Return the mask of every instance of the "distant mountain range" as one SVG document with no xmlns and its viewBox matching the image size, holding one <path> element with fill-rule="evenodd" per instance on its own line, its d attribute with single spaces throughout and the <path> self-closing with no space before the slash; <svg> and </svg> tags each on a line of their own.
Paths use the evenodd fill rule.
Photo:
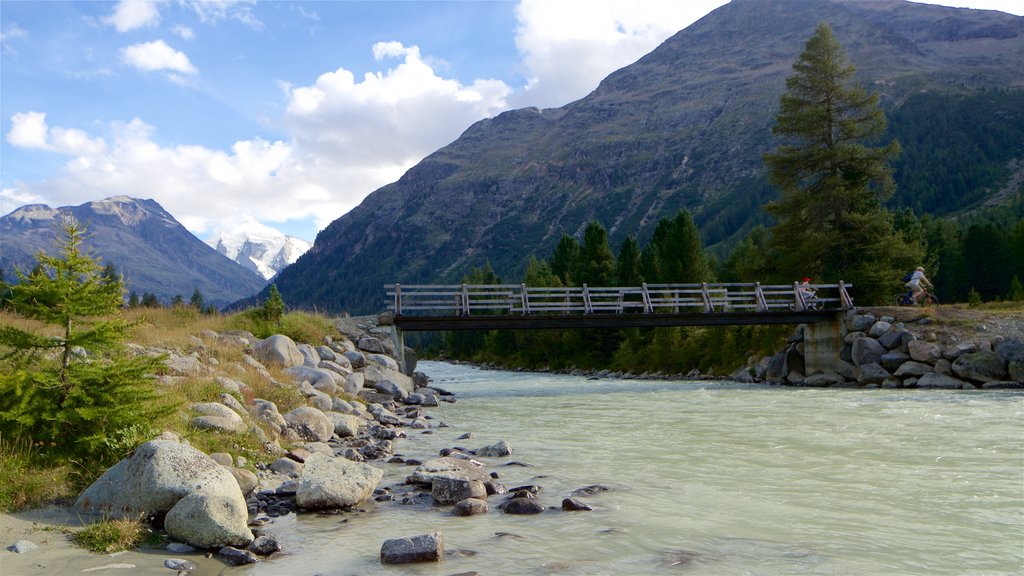
<svg viewBox="0 0 1024 576">
<path fill-rule="evenodd" d="M 233 233 L 221 233 L 205 241 L 217 251 L 267 280 L 271 279 L 287 266 L 293 263 L 311 247 L 310 243 L 300 239 L 271 231 L 258 230 Z"/>
<path fill-rule="evenodd" d="M 26 271 L 34 265 L 36 255 L 40 249 L 52 254 L 58 217 L 63 214 L 71 214 L 87 225 L 88 237 L 83 246 L 102 259 L 103 264 L 113 264 L 126 280 L 128 289 L 141 295 L 147 292 L 157 295 L 166 305 L 178 294 L 188 301 L 195 289 L 199 289 L 207 303 L 220 307 L 258 292 L 266 283 L 262 277 L 221 254 L 191 234 L 155 201 L 118 196 L 77 206 L 54 208 L 43 205 L 24 206 L 0 218 L 0 265 L 8 281 L 15 278 L 14 270 L 16 266 Z"/>
<path fill-rule="evenodd" d="M 645 240 L 658 220 L 685 208 L 693 212 L 706 244 L 722 253 L 768 216 L 760 208 L 777 194 L 767 183 L 761 155 L 776 145 L 771 129 L 786 76 L 817 24 L 827 21 L 858 69 L 858 80 L 879 94 L 890 120 L 890 135 L 901 140 L 904 152 L 895 169 L 899 192 L 892 205 L 912 207 L 919 213 L 952 214 L 995 198 L 1024 173 L 1024 18 L 997 12 L 950 8 L 893 0 L 734 0 L 669 39 L 635 63 L 611 74 L 587 97 L 557 109 L 518 109 L 472 124 L 458 140 L 428 156 L 397 181 L 370 194 L 361 204 L 319 233 L 313 248 L 274 280 L 288 304 L 365 313 L 383 308 L 384 283 L 456 282 L 472 268 L 490 262 L 499 275 L 516 282 L 530 254 L 546 258 L 562 234 L 579 235 L 589 220 L 599 220 L 608 230 L 614 248 L 629 234 Z"/>
</svg>

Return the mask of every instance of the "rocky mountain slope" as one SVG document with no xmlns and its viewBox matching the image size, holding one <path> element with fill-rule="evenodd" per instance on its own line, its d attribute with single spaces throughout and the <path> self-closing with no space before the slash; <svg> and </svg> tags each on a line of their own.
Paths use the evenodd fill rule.
<svg viewBox="0 0 1024 576">
<path fill-rule="evenodd" d="M 380 189 L 320 233 L 313 248 L 275 281 L 288 303 L 332 310 L 373 311 L 384 306 L 382 284 L 456 281 L 472 267 L 490 262 L 499 275 L 516 279 L 530 254 L 546 257 L 562 234 L 578 234 L 592 218 L 607 226 L 614 247 L 629 233 L 644 239 L 658 219 L 686 207 L 694 212 L 707 244 L 726 245 L 766 218 L 760 207 L 775 194 L 765 181 L 761 155 L 775 146 L 771 130 L 777 104 L 793 62 L 818 22 L 828 22 L 859 71 L 859 80 L 879 93 L 890 114 L 914 109 L 924 97 L 931 114 L 899 120 L 909 158 L 948 158 L 951 167 L 966 148 L 956 135 L 968 131 L 967 139 L 1011 127 L 986 166 L 985 178 L 974 179 L 919 163 L 897 171 L 898 182 L 916 182 L 929 189 L 955 181 L 965 181 L 946 210 L 954 210 L 1007 179 L 1007 166 L 1024 155 L 1024 36 L 1024 18 L 995 12 L 948 8 L 900 1 L 734 0 L 677 34 L 637 62 L 608 76 L 592 94 L 558 109 L 519 109 L 473 124 L 456 141 L 427 157 L 398 181 Z M 963 126 L 963 115 L 941 111 L 979 108 L 983 102 L 989 112 Z M 940 126 L 938 135 L 921 136 L 920 126 Z M 957 170 L 975 170 L 981 159 L 972 158 Z"/>
<path fill-rule="evenodd" d="M 260 230 L 262 231 L 247 231 L 235 233 L 221 233 L 207 240 L 206 243 L 222 254 L 248 269 L 269 280 L 287 266 L 293 263 L 310 248 L 311 244 L 303 240 L 283 234 Z"/>
<path fill-rule="evenodd" d="M 140 294 L 147 292 L 155 294 L 166 304 L 176 295 L 182 295 L 187 301 L 198 287 L 206 302 L 219 307 L 255 293 L 265 285 L 263 278 L 219 253 L 191 234 L 155 201 L 118 196 L 99 201 L 54 209 L 44 205 L 24 206 L 0 218 L 0 267 L 4 270 L 5 278 L 13 279 L 15 266 L 27 271 L 34 263 L 38 250 L 51 251 L 55 237 L 57 220 L 61 214 L 70 214 L 87 224 L 89 237 L 85 243 L 86 248 L 102 258 L 103 264 L 113 264 L 126 280 L 128 289 Z"/>
</svg>

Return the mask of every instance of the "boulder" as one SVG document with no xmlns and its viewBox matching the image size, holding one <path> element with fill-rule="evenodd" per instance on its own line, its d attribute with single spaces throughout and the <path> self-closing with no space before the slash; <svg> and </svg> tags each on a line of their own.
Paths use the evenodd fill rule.
<svg viewBox="0 0 1024 576">
<path fill-rule="evenodd" d="M 198 358 L 191 356 L 180 356 L 172 355 L 165 360 L 166 373 L 177 376 L 194 376 L 200 374 L 205 370 Z"/>
<path fill-rule="evenodd" d="M 269 337 L 257 343 L 252 347 L 253 353 L 258 360 L 267 365 L 275 365 L 281 367 L 287 367 L 300 366 L 304 364 L 305 359 L 293 340 L 287 336 L 278 334 Z"/>
<path fill-rule="evenodd" d="M 963 388 L 965 384 L 973 389 L 973 386 L 953 377 L 930 372 L 923 375 L 917 380 L 916 388 L 959 389 Z"/>
<path fill-rule="evenodd" d="M 396 383 L 391 380 L 386 379 L 386 380 L 371 383 L 371 387 L 381 393 L 387 395 L 396 400 L 401 401 L 407 398 L 410 394 L 409 390 L 404 389 Z"/>
<path fill-rule="evenodd" d="M 837 373 L 827 373 L 817 374 L 806 377 L 803 383 L 803 386 L 812 387 L 827 387 L 837 385 L 841 385 L 845 383 L 845 378 Z"/>
<path fill-rule="evenodd" d="M 116 518 L 130 518 L 167 512 L 186 496 L 195 493 L 218 497 L 218 501 L 236 500 L 237 508 L 245 515 L 246 507 L 239 485 L 230 472 L 204 453 L 190 446 L 170 440 L 153 440 L 140 445 L 130 456 L 109 469 L 80 495 L 75 504 L 77 510 L 83 512 L 102 512 Z"/>
<path fill-rule="evenodd" d="M 781 383 L 789 371 L 786 364 L 787 352 L 783 351 L 772 356 L 766 369 L 765 377 L 769 382 L 776 383 Z"/>
<path fill-rule="evenodd" d="M 486 499 L 487 495 L 487 491 L 482 481 L 476 480 L 468 480 L 459 478 L 439 477 L 432 482 L 431 491 L 434 501 L 442 505 L 449 505 L 470 498 Z"/>
<path fill-rule="evenodd" d="M 366 357 L 367 361 L 382 367 L 394 370 L 400 370 L 398 363 L 395 359 L 385 354 L 371 354 Z"/>
<path fill-rule="evenodd" d="M 312 345 L 303 343 L 301 344 L 297 344 L 297 348 L 303 356 L 303 366 L 316 367 L 321 360 L 320 356 Z"/>
<path fill-rule="evenodd" d="M 565 498 L 562 502 L 562 510 L 567 511 L 593 511 L 592 507 L 574 498 Z"/>
<path fill-rule="evenodd" d="M 876 317 L 870 314 L 859 314 L 852 319 L 849 324 L 849 330 L 853 332 L 864 331 L 870 328 L 876 321 Z"/>
<path fill-rule="evenodd" d="M 878 342 L 888 350 L 898 349 L 904 342 L 905 338 L 909 333 L 903 330 L 891 329 L 878 337 Z"/>
<path fill-rule="evenodd" d="M 320 369 L 327 370 L 336 374 L 343 378 L 352 373 L 351 367 L 346 367 L 336 362 L 328 360 L 323 360 L 316 366 Z"/>
<path fill-rule="evenodd" d="M 242 382 L 223 376 L 216 376 L 215 380 L 221 387 L 224 391 L 230 394 L 240 394 L 247 386 Z"/>
<path fill-rule="evenodd" d="M 230 546 L 226 546 L 218 550 L 217 557 L 221 559 L 229 565 L 238 566 L 251 564 L 260 562 L 254 553 L 247 550 L 243 550 Z"/>
<path fill-rule="evenodd" d="M 878 338 L 892 329 L 892 324 L 883 320 L 877 320 L 867 331 L 868 336 L 874 338 Z"/>
<path fill-rule="evenodd" d="M 919 340 L 915 340 L 908 343 L 908 351 L 911 359 L 933 365 L 942 357 L 942 352 L 938 345 L 934 343 Z"/>
<path fill-rule="evenodd" d="M 331 419 L 334 424 L 334 433 L 341 438 L 358 436 L 360 430 L 367 422 L 359 417 L 354 415 L 335 412 L 326 412 L 327 416 Z"/>
<path fill-rule="evenodd" d="M 995 352 L 987 351 L 978 351 L 978 352 L 960 355 L 952 365 L 952 369 L 955 374 L 963 379 L 979 382 L 1001 381 L 1008 377 L 1007 363 Z"/>
<path fill-rule="evenodd" d="M 510 514 L 523 515 L 538 514 L 543 512 L 545 508 L 540 502 L 533 498 L 525 497 L 516 497 L 508 500 L 502 508 L 503 512 Z"/>
<path fill-rule="evenodd" d="M 344 376 L 325 369 L 302 365 L 287 368 L 282 371 L 291 377 L 294 383 L 298 383 L 304 381 L 308 382 L 315 388 L 322 391 L 326 388 L 332 388 L 336 390 L 339 386 L 344 384 Z"/>
<path fill-rule="evenodd" d="M 321 360 L 330 361 L 336 361 L 337 355 L 330 347 L 323 345 L 315 346 L 315 350 Z"/>
<path fill-rule="evenodd" d="M 927 373 L 931 373 L 933 371 L 930 365 L 911 360 L 902 364 L 895 372 L 893 375 L 899 378 L 915 377 L 919 377 Z"/>
<path fill-rule="evenodd" d="M 289 428 L 295 431 L 303 440 L 325 442 L 331 438 L 334 432 L 334 423 L 326 414 L 317 408 L 309 407 L 297 407 L 283 416 Z"/>
<path fill-rule="evenodd" d="M 1002 341 L 996 345 L 994 350 L 997 355 L 1007 363 L 1007 371 L 1011 381 L 1024 382 L 1024 341 L 1016 338 L 1012 338 Z"/>
<path fill-rule="evenodd" d="M 192 405 L 192 410 L 200 415 L 190 421 L 196 428 L 210 430 L 217 430 L 232 433 L 241 433 L 247 431 L 247 426 L 238 413 L 223 404 L 212 402 Z"/>
<path fill-rule="evenodd" d="M 361 369 L 365 379 L 364 386 L 368 386 L 373 387 L 375 384 L 386 381 L 391 381 L 401 389 L 407 395 L 415 392 L 415 387 L 410 377 L 397 370 L 392 369 L 373 364 L 368 364 Z"/>
<path fill-rule="evenodd" d="M 475 515 L 486 514 L 489 510 L 488 504 L 485 500 L 477 498 L 467 498 L 467 499 L 457 502 L 453 508 L 452 515 L 459 516 L 471 516 Z"/>
<path fill-rule="evenodd" d="M 288 424 L 279 412 L 277 407 L 273 402 L 262 399 L 254 399 L 250 412 L 253 419 L 258 422 L 265 424 L 279 433 L 286 429 Z"/>
<path fill-rule="evenodd" d="M 863 337 L 855 340 L 852 346 L 851 356 L 852 362 L 855 366 L 859 366 L 870 363 L 879 363 L 882 357 L 888 350 L 873 338 Z"/>
<path fill-rule="evenodd" d="M 472 461 L 459 459 L 451 457 L 442 457 L 429 460 L 416 468 L 412 474 L 406 478 L 409 484 L 431 485 L 435 479 L 440 477 L 479 481 L 484 482 L 491 480 L 490 474 L 480 465 Z"/>
<path fill-rule="evenodd" d="M 894 371 L 902 364 L 911 359 L 909 355 L 905 353 L 896 351 L 891 351 L 881 356 L 879 363 L 883 368 L 890 372 Z"/>
<path fill-rule="evenodd" d="M 943 352 L 943 357 L 948 360 L 954 361 L 962 355 L 974 353 L 978 351 L 978 347 L 976 344 L 969 342 L 965 342 L 961 343 L 958 343 L 955 347 L 948 349 Z"/>
<path fill-rule="evenodd" d="M 385 564 L 399 564 L 429 561 L 441 561 L 444 556 L 444 536 L 440 533 L 436 532 L 431 534 L 425 534 L 404 538 L 386 540 L 382 545 L 380 554 L 381 562 Z"/>
<path fill-rule="evenodd" d="M 296 489 L 296 502 L 300 507 L 310 509 L 331 509 L 355 506 L 370 497 L 382 478 L 383 471 L 367 464 L 353 462 L 344 458 L 334 458 L 319 454 L 313 454 L 306 461 Z"/>
<path fill-rule="evenodd" d="M 248 545 L 247 550 L 260 556 L 269 556 L 283 549 L 277 540 L 271 536 L 265 535 L 260 535 L 254 539 L 254 541 Z"/>
<path fill-rule="evenodd" d="M 259 483 L 258 477 L 251 471 L 247 469 L 234 467 L 226 467 L 235 479 L 238 484 L 243 496 L 247 496 L 255 490 Z"/>
<path fill-rule="evenodd" d="M 343 352 L 343 356 L 348 359 L 353 369 L 358 369 L 364 367 L 366 363 L 366 357 L 361 351 L 355 350 Z"/>
<path fill-rule="evenodd" d="M 364 336 L 358 339 L 357 345 L 358 349 L 365 352 L 385 354 L 385 349 L 383 344 L 378 338 L 370 336 Z"/>
<path fill-rule="evenodd" d="M 231 496 L 210 494 L 192 493 L 179 500 L 167 513 L 164 520 L 164 528 L 170 537 L 199 548 L 210 548 L 226 546 L 246 546 L 255 539 L 247 525 L 247 509 L 245 501 L 236 489 L 237 494 Z"/>
<path fill-rule="evenodd" d="M 869 363 L 858 367 L 859 374 L 856 381 L 861 384 L 881 384 L 887 378 L 893 376 L 880 365 L 876 363 Z"/>
<path fill-rule="evenodd" d="M 506 440 L 501 440 L 496 443 L 491 445 L 485 446 L 476 450 L 475 454 L 482 457 L 504 457 L 512 455 L 512 449 Z"/>
<path fill-rule="evenodd" d="M 365 374 L 357 372 L 356 373 L 352 373 L 345 376 L 345 381 L 343 385 L 343 388 L 346 393 L 353 395 L 357 395 L 363 389 L 365 381 Z"/>
<path fill-rule="evenodd" d="M 269 469 L 274 473 L 284 475 L 291 477 L 298 477 L 302 472 L 304 467 L 303 464 L 290 458 L 282 457 L 277 459 L 269 465 Z"/>
</svg>

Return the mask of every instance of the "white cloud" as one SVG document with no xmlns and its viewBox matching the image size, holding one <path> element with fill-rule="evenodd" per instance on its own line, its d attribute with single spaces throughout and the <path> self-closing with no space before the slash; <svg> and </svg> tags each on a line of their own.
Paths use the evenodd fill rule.
<svg viewBox="0 0 1024 576">
<path fill-rule="evenodd" d="M 147 71 L 159 71 L 164 70 L 194 75 L 197 71 L 184 53 L 173 49 L 162 40 L 157 40 L 152 42 L 132 45 L 122 49 L 122 57 L 125 62 L 137 68 Z"/>
<path fill-rule="evenodd" d="M 174 34 L 180 37 L 185 40 L 191 40 L 195 38 L 195 35 L 193 31 L 190 27 L 182 25 L 175 25 L 171 30 Z"/>
<path fill-rule="evenodd" d="M 18 54 L 12 41 L 25 39 L 29 36 L 28 32 L 21 28 L 14 22 L 6 27 L 3 31 L 0 31 L 0 46 L 2 46 L 2 51 L 7 54 Z"/>
<path fill-rule="evenodd" d="M 115 7 L 113 14 L 102 19 L 103 22 L 116 28 L 118 32 L 125 32 L 142 27 L 151 27 L 157 25 L 160 19 L 158 3 L 154 1 L 138 0 L 121 0 Z"/>
<path fill-rule="evenodd" d="M 91 139 L 85 132 L 75 129 L 55 128 L 51 130 L 47 125 L 45 113 L 31 111 L 23 113 L 14 114 L 11 118 L 12 127 L 7 135 L 7 140 L 11 145 L 19 148 L 44 150 L 56 152 L 72 156 L 101 154 L 105 149 L 107 143 L 101 138 Z"/>
<path fill-rule="evenodd" d="M 180 3 L 190 8 L 199 18 L 202 23 L 214 23 L 227 19 L 232 19 L 242 23 L 255 30 L 262 30 L 265 25 L 252 13 L 252 8 L 255 4 L 255 0 L 179 0 Z"/>
<path fill-rule="evenodd" d="M 519 26 L 516 32 L 516 43 L 529 77 L 527 87 L 511 99 L 515 106 L 557 107 L 585 96 L 608 74 L 635 61 L 658 46 L 663 41 L 716 7 L 725 4 L 726 0 L 568 0 L 554 2 L 545 0 L 522 0 L 516 10 Z"/>
</svg>

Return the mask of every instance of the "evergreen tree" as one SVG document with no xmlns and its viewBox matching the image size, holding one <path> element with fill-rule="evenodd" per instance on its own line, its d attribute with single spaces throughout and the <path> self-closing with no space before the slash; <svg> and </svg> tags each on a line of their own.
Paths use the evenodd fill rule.
<svg viewBox="0 0 1024 576">
<path fill-rule="evenodd" d="M 816 30 L 793 66 L 794 73 L 787 79 L 773 131 L 783 139 L 777 150 L 764 156 L 772 183 L 781 190 L 781 198 L 766 207 L 779 221 L 772 231 L 772 245 L 779 250 L 781 274 L 794 278 L 805 275 L 817 278 L 852 281 L 859 296 L 869 301 L 882 301 L 896 286 L 903 269 L 916 265 L 923 253 L 920 246 L 907 242 L 894 228 L 892 217 L 880 205 L 892 193 L 893 186 L 889 161 L 897 155 L 900 146 L 894 141 L 881 147 L 863 144 L 885 132 L 885 120 L 876 96 L 851 83 L 854 71 L 828 25 L 822 22 Z"/>
<path fill-rule="evenodd" d="M 264 319 L 275 324 L 279 323 L 285 312 L 285 305 L 278 289 L 275 283 L 271 283 L 268 293 L 267 299 L 264 303 L 262 309 L 262 315 Z"/>
<path fill-rule="evenodd" d="M 148 292 L 144 292 L 142 296 L 141 303 L 142 307 L 155 308 L 160 307 L 161 305 L 158 298 L 154 293 Z"/>
<path fill-rule="evenodd" d="M 184 297 L 180 294 L 176 294 L 173 298 L 171 302 L 171 307 L 176 308 L 180 307 L 184 305 Z"/>
<path fill-rule="evenodd" d="M 149 379 L 162 359 L 124 354 L 121 345 L 133 326 L 118 316 L 125 291 L 120 276 L 105 274 L 98 260 L 83 250 L 85 228 L 71 215 L 61 219 L 55 257 L 40 251 L 37 265 L 29 275 L 18 273 L 20 282 L 13 287 L 11 306 L 16 314 L 60 329 L 59 336 L 11 326 L 0 326 L 0 348 L 10 351 L 2 358 L 0 386 L 0 435 L 11 438 L 28 436 L 47 452 L 92 458 L 88 464 L 105 464 L 117 459 L 151 433 L 149 422 L 163 410 L 158 408 L 156 391 Z"/>
<path fill-rule="evenodd" d="M 567 235 L 563 235 L 556 247 L 549 261 L 551 271 L 560 279 L 563 286 L 570 286 L 576 284 L 576 279 L 572 277 L 579 259 L 580 247 L 576 240 Z"/>
<path fill-rule="evenodd" d="M 191 306 L 202 312 L 204 309 L 204 299 L 200 289 L 196 287 L 190 299 L 190 306 Z"/>
<path fill-rule="evenodd" d="M 609 245 L 607 233 L 604 227 L 597 221 L 592 221 L 587 226 L 584 232 L 583 243 L 580 248 L 578 277 L 573 279 L 581 285 L 585 283 L 591 286 L 611 286 L 615 277 L 615 257 Z"/>
<path fill-rule="evenodd" d="M 129 293 L 128 306 L 131 308 L 135 308 L 140 305 L 140 301 L 138 293 L 133 290 Z"/>
<path fill-rule="evenodd" d="M 645 283 L 661 283 L 665 282 L 662 272 L 661 258 L 659 248 L 655 242 L 651 241 L 644 247 L 641 253 L 640 264 L 640 273 Z"/>
<path fill-rule="evenodd" d="M 617 285 L 625 287 L 630 286 L 638 286 L 644 282 L 640 272 L 640 253 L 639 246 L 636 239 L 632 236 L 627 236 L 620 245 L 618 256 L 616 260 L 616 281 Z"/>
</svg>

